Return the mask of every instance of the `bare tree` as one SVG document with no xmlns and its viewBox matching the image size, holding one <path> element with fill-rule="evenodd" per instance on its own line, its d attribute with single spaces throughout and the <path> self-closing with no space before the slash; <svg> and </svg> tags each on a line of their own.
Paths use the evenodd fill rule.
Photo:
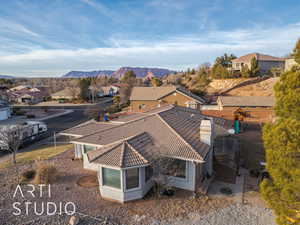
<svg viewBox="0 0 300 225">
<path fill-rule="evenodd" d="M 68 85 L 68 88 L 72 97 L 72 99 L 74 99 L 78 98 L 79 93 L 80 89 L 79 91 L 79 85 L 78 80 L 71 80 Z"/>
<path fill-rule="evenodd" d="M 176 163 L 176 159 L 172 158 L 168 155 L 164 154 L 165 151 L 162 149 L 166 149 L 166 147 L 161 146 L 159 152 L 160 153 L 157 153 L 152 156 L 151 165 L 153 169 L 153 173 L 152 180 L 154 181 L 155 185 L 155 189 L 154 189 L 157 196 L 163 195 L 161 194 L 165 191 L 173 190 L 172 189 L 172 182 L 174 178 L 175 177 L 180 175 L 182 170 L 181 166 Z"/>
<path fill-rule="evenodd" d="M 17 180 L 19 183 L 19 174 L 17 164 L 16 156 L 20 147 L 22 143 L 23 131 L 23 129 L 21 125 L 16 125 L 14 126 L 7 126 L 0 128 L 0 150 L 3 151 L 7 151 L 11 153 L 12 157 L 12 162 L 15 167 L 17 176 Z"/>
</svg>

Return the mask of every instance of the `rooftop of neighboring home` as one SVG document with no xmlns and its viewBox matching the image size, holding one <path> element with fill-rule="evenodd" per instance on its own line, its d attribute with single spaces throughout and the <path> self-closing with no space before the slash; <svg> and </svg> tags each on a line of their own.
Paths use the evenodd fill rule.
<svg viewBox="0 0 300 225">
<path fill-rule="evenodd" d="M 131 94 L 130 99 L 132 101 L 140 101 L 159 100 L 175 92 L 178 92 L 190 97 L 201 103 L 204 103 L 205 101 L 204 99 L 194 94 L 190 91 L 182 87 L 178 86 L 163 86 L 159 87 L 134 87 Z"/>
<path fill-rule="evenodd" d="M 253 59 L 251 58 L 255 58 L 259 61 L 280 61 L 284 62 L 285 60 L 285 58 L 281 58 L 268 55 L 257 53 L 252 53 L 245 55 L 231 61 L 234 63 L 243 62 L 249 62 Z"/>
<path fill-rule="evenodd" d="M 51 95 L 52 97 L 59 96 L 59 97 L 62 96 L 71 96 L 71 98 L 74 94 L 75 91 L 78 95 L 80 92 L 80 88 L 78 87 L 79 88 L 74 88 L 74 92 L 71 88 L 66 88 L 64 89 L 59 91 L 52 94 Z"/>
<path fill-rule="evenodd" d="M 44 97 L 49 96 L 49 87 L 33 87 L 22 85 L 15 87 L 8 90 L 8 94 L 15 97 L 21 97 L 25 96 L 30 97 Z"/>
<path fill-rule="evenodd" d="M 200 140 L 200 125 L 202 120 L 209 120 L 213 122 L 214 126 L 226 131 L 231 128 L 231 122 L 220 118 L 213 118 L 202 115 L 199 111 L 178 106 L 166 106 L 159 109 L 152 110 L 145 113 L 136 114 L 136 117 L 128 121 L 115 121 L 104 123 L 91 122 L 77 127 L 66 130 L 61 134 L 77 136 L 73 143 L 97 146 L 97 150 L 88 152 L 89 161 L 105 165 L 121 167 L 136 166 L 148 164 L 156 154 L 158 154 L 180 159 L 200 162 L 204 161 L 209 151 L 210 146 Z"/>
<path fill-rule="evenodd" d="M 219 96 L 218 99 L 218 103 L 225 107 L 238 107 L 242 106 L 247 107 L 247 106 L 262 107 L 274 107 L 275 105 L 275 97 L 269 96 Z"/>
</svg>

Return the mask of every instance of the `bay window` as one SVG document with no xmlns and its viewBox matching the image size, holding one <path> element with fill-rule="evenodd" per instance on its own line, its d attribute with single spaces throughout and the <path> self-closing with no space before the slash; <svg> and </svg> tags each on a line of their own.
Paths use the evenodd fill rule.
<svg viewBox="0 0 300 225">
<path fill-rule="evenodd" d="M 115 188 L 121 189 L 121 171 L 119 170 L 107 168 L 102 167 L 102 175 L 103 185 Z"/>
<path fill-rule="evenodd" d="M 126 189 L 131 189 L 140 187 L 139 186 L 139 168 L 131 168 L 133 169 L 129 169 L 125 170 L 126 180 Z"/>
</svg>

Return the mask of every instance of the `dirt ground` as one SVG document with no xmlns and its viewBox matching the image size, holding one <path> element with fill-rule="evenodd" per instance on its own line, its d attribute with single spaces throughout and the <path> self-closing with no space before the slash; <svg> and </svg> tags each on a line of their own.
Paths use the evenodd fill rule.
<svg viewBox="0 0 300 225">
<path fill-rule="evenodd" d="M 37 218 L 32 211 L 27 215 L 15 216 L 11 213 L 13 212 L 12 203 L 18 201 L 22 203 L 26 201 L 36 202 L 39 206 L 44 202 L 50 201 L 59 204 L 59 202 L 74 202 L 78 212 L 92 216 L 99 217 L 107 217 L 120 224 L 150 224 L 154 221 L 166 221 L 175 218 L 185 217 L 189 213 L 193 212 L 198 213 L 205 213 L 229 206 L 233 202 L 228 198 L 210 198 L 203 196 L 194 198 L 191 192 L 180 190 L 176 190 L 174 197 L 165 197 L 158 200 L 151 192 L 143 199 L 123 204 L 110 201 L 101 198 L 98 187 L 81 187 L 77 185 L 78 179 L 84 176 L 94 174 L 93 172 L 82 169 L 82 162 L 78 160 L 72 160 L 73 154 L 72 150 L 64 153 L 48 161 L 57 167 L 59 173 L 59 177 L 55 183 L 51 187 L 51 199 L 46 196 L 33 198 L 29 193 L 24 198 L 19 195 L 13 198 L 15 187 L 14 177 L 15 170 L 12 168 L 0 170 L 0 209 L 5 209 L 0 211 L 0 224 L 11 224 L 20 225 Z M 28 164 L 21 167 L 19 171 L 24 171 L 36 166 L 33 164 Z M 24 186 L 24 190 L 29 187 Z M 26 211 L 23 208 L 22 212 Z"/>
</svg>

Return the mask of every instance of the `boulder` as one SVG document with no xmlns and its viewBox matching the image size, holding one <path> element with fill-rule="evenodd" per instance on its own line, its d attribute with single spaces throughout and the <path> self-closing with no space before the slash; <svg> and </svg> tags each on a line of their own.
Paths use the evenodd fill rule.
<svg viewBox="0 0 300 225">
<path fill-rule="evenodd" d="M 79 217 L 73 216 L 72 215 L 69 221 L 69 225 L 78 225 L 79 223 Z"/>
</svg>

